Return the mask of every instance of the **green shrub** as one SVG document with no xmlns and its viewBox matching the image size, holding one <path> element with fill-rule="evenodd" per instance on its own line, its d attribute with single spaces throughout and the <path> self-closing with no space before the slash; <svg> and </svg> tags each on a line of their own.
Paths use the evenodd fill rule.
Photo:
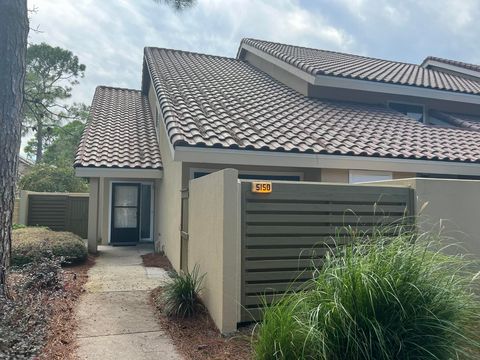
<svg viewBox="0 0 480 360">
<path fill-rule="evenodd" d="M 58 290 L 62 288 L 62 276 L 61 259 L 49 253 L 49 256 L 41 259 L 37 259 L 33 262 L 27 264 L 22 267 L 20 272 L 24 277 L 23 288 L 27 290 Z"/>
<path fill-rule="evenodd" d="M 12 225 L 12 228 L 13 230 L 26 228 L 26 225 L 22 224 L 18 224 L 16 223 Z"/>
<path fill-rule="evenodd" d="M 83 240 L 78 236 L 69 232 L 57 232 L 41 227 L 29 227 L 22 229 L 13 230 L 12 252 L 12 266 L 20 266 L 53 256 L 60 258 L 63 264 L 76 264 L 85 261 L 87 257 L 87 251 Z"/>
<path fill-rule="evenodd" d="M 205 274 L 199 275 L 198 271 L 200 271 L 196 265 L 191 273 L 185 272 L 178 273 L 174 272 L 170 272 L 170 278 L 164 285 L 161 299 L 164 307 L 164 312 L 169 316 L 175 316 L 183 318 L 192 316 L 198 312 L 202 307 L 199 297 L 199 294 Z"/>
<path fill-rule="evenodd" d="M 458 256 L 448 256 L 438 251 L 439 243 L 416 239 L 413 235 L 402 235 L 392 239 L 378 234 L 372 238 L 359 239 L 327 257 L 322 269 L 317 271 L 307 290 L 291 295 L 287 295 L 265 309 L 263 322 L 259 326 L 258 335 L 254 343 L 256 359 L 348 359 L 359 360 L 376 359 L 380 360 L 399 359 L 477 359 L 480 348 L 478 328 L 480 317 L 479 301 L 472 288 L 473 274 L 467 270 L 472 264 Z"/>
</svg>

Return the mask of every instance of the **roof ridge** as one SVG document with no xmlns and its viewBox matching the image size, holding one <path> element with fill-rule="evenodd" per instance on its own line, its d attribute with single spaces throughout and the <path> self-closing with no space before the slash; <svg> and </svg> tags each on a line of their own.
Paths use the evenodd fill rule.
<svg viewBox="0 0 480 360">
<path fill-rule="evenodd" d="M 467 68 L 468 69 L 476 71 L 480 71 L 480 64 L 476 64 L 471 62 L 467 62 L 460 60 L 455 60 L 441 57 L 433 56 L 429 55 L 422 61 L 421 66 L 424 67 L 425 63 L 430 60 L 436 61 L 444 63 L 458 66 Z"/>
<path fill-rule="evenodd" d="M 171 52 L 181 53 L 194 55 L 198 55 L 216 58 L 220 58 L 225 59 L 239 61 L 241 61 L 234 57 L 232 57 L 209 54 L 191 51 L 175 49 L 151 46 L 145 46 L 144 49 L 144 53 L 150 50 L 154 49 L 159 50 L 163 50 Z"/>
<path fill-rule="evenodd" d="M 98 89 L 103 88 L 107 89 L 122 90 L 137 92 L 140 92 L 141 94 L 141 90 L 137 89 L 134 89 L 122 87 L 113 86 L 105 85 L 97 85 L 95 92 Z"/>
<path fill-rule="evenodd" d="M 407 62 L 387 59 L 376 57 L 361 55 L 345 52 L 330 50 L 321 49 L 317 48 L 302 46 L 278 42 L 266 40 L 251 38 L 244 38 L 241 40 L 241 44 L 248 40 L 259 41 L 278 45 L 294 47 L 296 48 L 310 50 L 320 51 L 333 54 L 345 55 L 357 57 L 365 59 L 385 61 L 395 63 L 410 65 L 421 66 L 418 64 Z"/>
</svg>

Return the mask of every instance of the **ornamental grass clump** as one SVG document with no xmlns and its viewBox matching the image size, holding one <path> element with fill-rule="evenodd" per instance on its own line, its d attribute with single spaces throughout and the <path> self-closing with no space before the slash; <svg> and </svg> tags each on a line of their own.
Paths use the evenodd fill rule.
<svg viewBox="0 0 480 360">
<path fill-rule="evenodd" d="M 374 236 L 360 238 L 328 255 L 322 268 L 316 271 L 306 290 L 290 295 L 286 295 L 273 304 L 265 308 L 263 321 L 259 326 L 254 346 L 256 359 L 318 359 L 333 360 L 348 359 L 352 360 L 429 359 L 478 359 L 480 355 L 479 331 L 480 309 L 478 296 L 474 293 L 475 265 L 460 256 L 446 255 L 439 242 L 427 234 L 416 238 L 412 233 L 390 237 L 378 233 Z"/>
<path fill-rule="evenodd" d="M 199 275 L 199 270 L 198 266 L 195 266 L 192 272 L 182 272 L 178 273 L 174 272 L 170 272 L 170 279 L 165 284 L 162 290 L 161 299 L 163 306 L 163 310 L 167 316 L 173 316 L 183 318 L 190 317 L 196 314 L 202 307 L 199 295 L 202 288 L 202 284 L 205 274 Z"/>
</svg>

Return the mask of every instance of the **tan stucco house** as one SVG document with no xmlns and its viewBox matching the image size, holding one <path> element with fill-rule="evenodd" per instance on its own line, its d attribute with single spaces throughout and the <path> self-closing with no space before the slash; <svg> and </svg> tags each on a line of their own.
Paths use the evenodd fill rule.
<svg viewBox="0 0 480 360">
<path fill-rule="evenodd" d="M 148 241 L 154 242 L 157 250 L 165 251 L 176 270 L 182 266 L 182 199 L 187 195 L 190 180 L 224 168 L 236 168 L 241 178 L 345 183 L 411 177 L 429 177 L 478 179 L 480 174 L 480 68 L 474 65 L 430 57 L 419 65 L 287 45 L 245 38 L 239 46 L 237 57 L 232 58 L 151 47 L 145 47 L 141 90 L 136 90 L 99 86 L 95 92 L 89 121 L 79 146 L 75 162 L 76 174 L 90 180 L 89 249 L 96 252 L 96 243 L 119 245 Z"/>
</svg>

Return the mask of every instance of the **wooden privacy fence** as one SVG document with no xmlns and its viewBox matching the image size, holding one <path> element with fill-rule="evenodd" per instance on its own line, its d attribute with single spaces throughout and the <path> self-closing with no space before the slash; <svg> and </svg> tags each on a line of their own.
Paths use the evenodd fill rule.
<svg viewBox="0 0 480 360">
<path fill-rule="evenodd" d="M 45 226 L 57 231 L 69 231 L 75 233 L 83 238 L 87 238 L 88 226 L 88 208 L 89 194 L 66 194 L 48 193 L 44 194 L 38 193 L 28 195 L 28 206 L 27 225 L 32 226 Z"/>
<path fill-rule="evenodd" d="M 241 322 L 260 319 L 263 298 L 269 301 L 288 290 L 294 290 L 311 277 L 315 268 L 321 265 L 325 254 L 333 247 L 348 240 L 347 231 L 341 231 L 350 226 L 358 231 L 368 232 L 380 225 L 412 220 L 414 213 L 414 194 L 412 189 L 397 187 L 322 184 L 318 183 L 273 183 L 273 191 L 268 194 L 251 193 L 251 182 L 241 182 L 241 272 Z"/>
</svg>

